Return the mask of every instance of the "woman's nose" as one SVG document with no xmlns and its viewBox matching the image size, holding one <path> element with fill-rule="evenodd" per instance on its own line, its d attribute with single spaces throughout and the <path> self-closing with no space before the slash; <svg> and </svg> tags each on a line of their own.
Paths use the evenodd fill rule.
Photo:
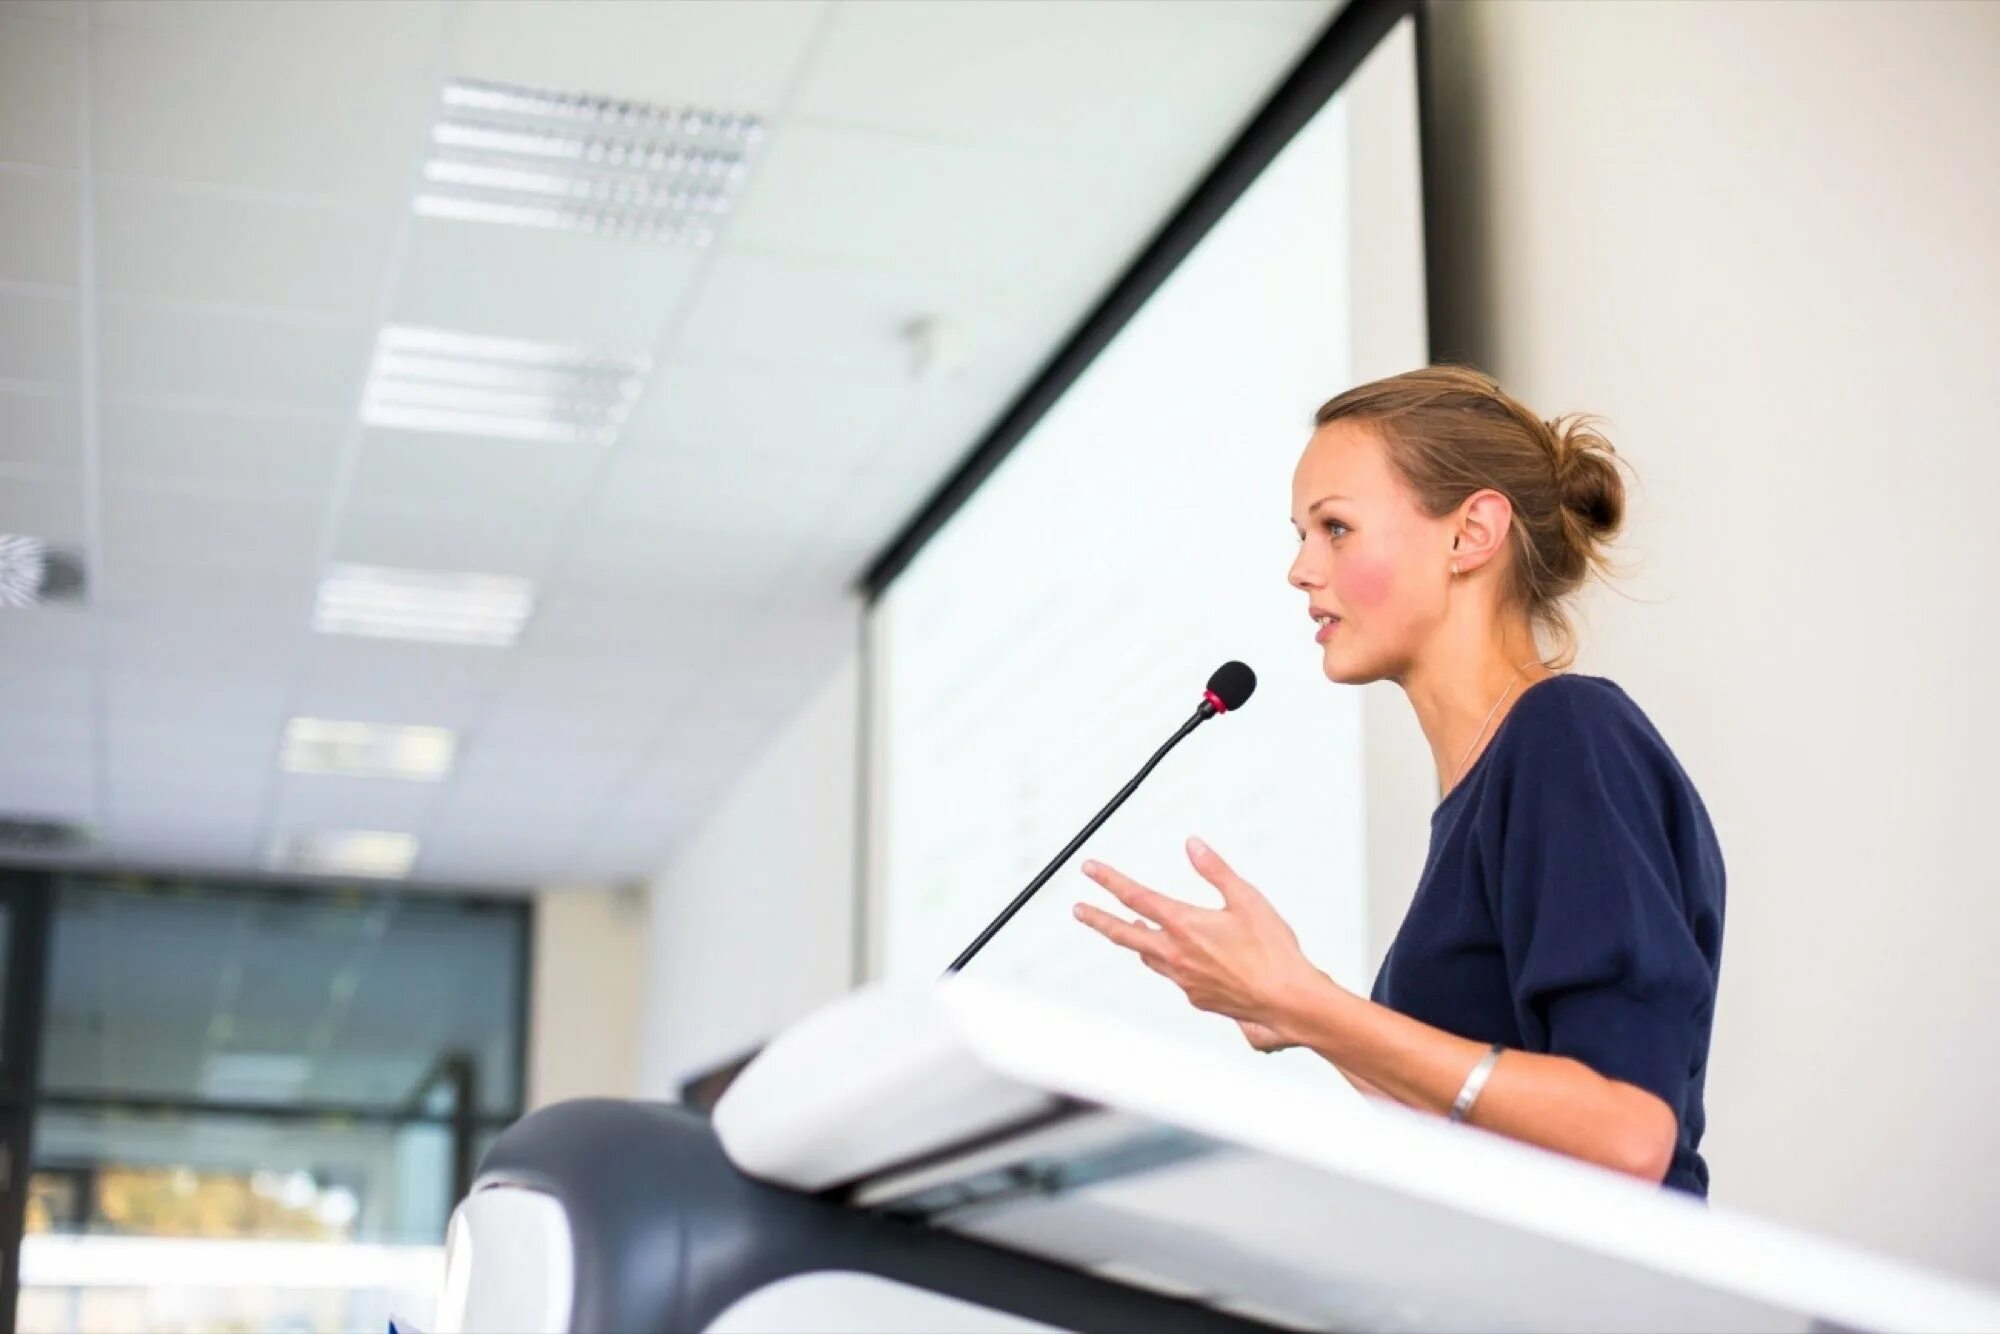
<svg viewBox="0 0 2000 1334">
<path fill-rule="evenodd" d="M 1309 547 L 1302 545 L 1290 566 L 1287 578 L 1290 585 L 1305 592 L 1321 586 L 1324 582 L 1310 557 Z"/>
</svg>

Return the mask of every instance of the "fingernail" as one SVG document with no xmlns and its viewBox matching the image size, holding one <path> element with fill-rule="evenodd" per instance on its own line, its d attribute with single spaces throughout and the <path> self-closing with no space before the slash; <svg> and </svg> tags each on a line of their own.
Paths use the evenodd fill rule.
<svg viewBox="0 0 2000 1334">
<path fill-rule="evenodd" d="M 1100 868 L 1098 863 L 1093 860 L 1086 860 L 1082 865 L 1082 871 L 1087 875 L 1094 877 L 1098 872 Z"/>
<path fill-rule="evenodd" d="M 1210 849 L 1197 837 L 1190 837 L 1187 841 L 1187 848 L 1190 854 L 1197 857 L 1207 855 Z"/>
<path fill-rule="evenodd" d="M 1073 905 L 1072 915 L 1081 921 L 1084 917 L 1084 905 L 1080 904 Z"/>
</svg>

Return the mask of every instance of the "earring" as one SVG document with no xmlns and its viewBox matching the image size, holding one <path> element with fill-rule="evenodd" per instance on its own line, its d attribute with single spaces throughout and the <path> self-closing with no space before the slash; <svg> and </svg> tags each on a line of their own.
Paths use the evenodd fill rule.
<svg viewBox="0 0 2000 1334">
<path fill-rule="evenodd" d="M 1450 564 L 1450 572 L 1453 577 L 1458 577 L 1460 573 L 1459 564 L 1455 561 Z"/>
</svg>

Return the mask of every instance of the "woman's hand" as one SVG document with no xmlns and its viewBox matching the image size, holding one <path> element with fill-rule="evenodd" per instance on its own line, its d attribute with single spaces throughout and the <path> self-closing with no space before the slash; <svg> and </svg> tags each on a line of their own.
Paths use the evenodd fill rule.
<svg viewBox="0 0 2000 1334">
<path fill-rule="evenodd" d="M 1238 1025 L 1248 1043 L 1256 1050 L 1267 1054 L 1295 1048 L 1298 1044 L 1289 1040 L 1267 1025 L 1250 1021 L 1237 1020 Z"/>
<path fill-rule="evenodd" d="M 1077 904 L 1074 915 L 1110 940 L 1135 952 L 1146 966 L 1178 985 L 1195 1007 L 1237 1020 L 1254 1047 L 1272 1051 L 1294 1043 L 1286 1034 L 1289 999 L 1325 979 L 1302 954 L 1296 936 L 1263 895 L 1234 872 L 1198 839 L 1189 839 L 1186 848 L 1192 865 L 1222 895 L 1221 909 L 1206 909 L 1160 894 L 1097 862 L 1085 862 L 1083 872 L 1141 918 L 1131 922 L 1087 904 Z"/>
</svg>

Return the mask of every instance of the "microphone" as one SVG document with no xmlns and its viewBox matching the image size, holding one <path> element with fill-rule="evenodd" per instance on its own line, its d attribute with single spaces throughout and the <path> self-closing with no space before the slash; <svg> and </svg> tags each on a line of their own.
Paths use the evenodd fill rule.
<svg viewBox="0 0 2000 1334">
<path fill-rule="evenodd" d="M 1099 827 L 1128 799 L 1146 777 L 1176 745 L 1207 719 L 1241 708 L 1253 694 L 1257 681 L 1253 670 L 1242 662 L 1231 660 L 1220 667 L 1209 677 L 1201 702 L 1193 714 L 1089 822 L 981 932 L 947 968 L 945 977 L 958 973 L 1020 911 L 1033 896 Z"/>
</svg>

